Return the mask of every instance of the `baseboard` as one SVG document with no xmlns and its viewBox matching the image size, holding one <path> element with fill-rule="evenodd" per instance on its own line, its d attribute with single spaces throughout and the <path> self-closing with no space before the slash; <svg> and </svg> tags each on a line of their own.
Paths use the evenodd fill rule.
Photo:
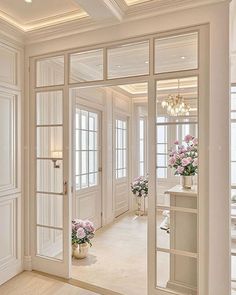
<svg viewBox="0 0 236 295">
<path fill-rule="evenodd" d="M 32 257 L 30 256 L 24 256 L 23 267 L 24 270 L 28 271 L 32 271 Z"/>
<path fill-rule="evenodd" d="M 22 262 L 21 260 L 13 260 L 10 262 L 2 268 L 0 270 L 0 285 L 4 283 L 12 278 L 23 271 Z"/>
</svg>

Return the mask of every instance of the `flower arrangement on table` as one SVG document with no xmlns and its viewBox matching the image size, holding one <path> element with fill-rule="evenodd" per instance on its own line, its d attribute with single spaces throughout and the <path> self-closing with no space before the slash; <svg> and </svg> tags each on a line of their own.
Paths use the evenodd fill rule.
<svg viewBox="0 0 236 295">
<path fill-rule="evenodd" d="M 71 239 L 73 252 L 73 256 L 80 259 L 80 258 L 84 258 L 87 256 L 89 245 L 90 247 L 92 246 L 91 239 L 93 239 L 95 234 L 95 229 L 93 224 L 90 220 L 73 219 L 72 222 L 72 232 Z"/>
<path fill-rule="evenodd" d="M 169 167 L 174 169 L 174 173 L 175 175 L 179 175 L 184 177 L 191 176 L 191 177 L 197 174 L 198 172 L 198 138 L 195 137 L 191 135 L 186 135 L 182 144 L 180 144 L 178 140 L 174 142 L 175 145 L 172 149 L 169 155 L 169 159 L 168 164 Z"/>
<path fill-rule="evenodd" d="M 149 178 L 140 176 L 136 178 L 135 178 L 133 182 L 131 184 L 131 190 L 133 194 L 137 197 L 138 211 L 137 209 L 136 214 L 140 216 L 145 214 L 145 208 L 143 213 L 141 210 L 141 199 L 143 196 L 144 200 L 144 205 L 145 203 L 145 199 L 148 195 L 148 179 Z"/>
</svg>

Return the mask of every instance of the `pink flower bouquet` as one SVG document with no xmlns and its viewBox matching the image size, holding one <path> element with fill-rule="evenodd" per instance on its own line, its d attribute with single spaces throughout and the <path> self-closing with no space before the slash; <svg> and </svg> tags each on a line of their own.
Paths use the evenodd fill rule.
<svg viewBox="0 0 236 295">
<path fill-rule="evenodd" d="M 175 175 L 189 176 L 193 176 L 197 174 L 198 172 L 198 139 L 194 137 L 191 135 L 186 135 L 184 139 L 184 141 L 182 145 L 180 145 L 178 141 L 173 142 L 175 145 L 169 155 L 169 159 L 168 164 L 169 167 L 174 169 L 175 171 Z"/>
<path fill-rule="evenodd" d="M 74 219 L 73 221 L 72 219 L 72 245 L 77 244 L 79 244 L 88 243 L 91 247 L 92 245 L 90 240 L 94 237 L 95 231 L 95 229 L 93 224 L 91 221 L 87 220 Z"/>
</svg>

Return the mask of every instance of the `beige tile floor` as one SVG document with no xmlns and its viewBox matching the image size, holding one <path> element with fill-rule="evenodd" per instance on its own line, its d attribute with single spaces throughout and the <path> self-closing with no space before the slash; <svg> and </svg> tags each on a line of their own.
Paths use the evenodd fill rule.
<svg viewBox="0 0 236 295">
<path fill-rule="evenodd" d="M 120 217 L 113 223 L 97 231 L 96 235 L 93 241 L 93 246 L 90 248 L 88 257 L 82 260 L 73 259 L 72 266 L 72 277 L 76 279 L 126 295 L 147 295 L 147 267 L 146 263 L 147 257 L 147 216 L 137 218 L 133 212 Z M 162 272 L 162 282 L 168 282 L 169 268 Z M 160 235 L 163 235 L 162 243 L 167 244 L 168 234 L 158 229 Z M 161 264 L 165 266 L 169 262 L 167 261 Z"/>
<path fill-rule="evenodd" d="M 99 295 L 96 293 L 92 292 L 76 287 L 64 282 L 33 272 L 23 272 L 1 286 L 0 287 L 0 294 L 3 295 Z"/>
</svg>

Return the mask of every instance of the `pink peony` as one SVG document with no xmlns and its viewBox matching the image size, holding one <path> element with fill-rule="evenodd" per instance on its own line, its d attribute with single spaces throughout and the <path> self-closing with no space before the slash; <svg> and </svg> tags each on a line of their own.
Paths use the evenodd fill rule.
<svg viewBox="0 0 236 295">
<path fill-rule="evenodd" d="M 173 165 L 175 164 L 176 160 L 174 156 L 172 157 L 170 157 L 168 163 L 168 164 L 172 166 Z"/>
<path fill-rule="evenodd" d="M 198 158 L 195 158 L 193 162 L 193 167 L 197 167 L 198 165 Z"/>
<path fill-rule="evenodd" d="M 188 158 L 183 158 L 181 162 L 183 167 L 184 167 L 188 165 L 192 162 L 192 158 L 190 157 L 186 157 Z"/>
<path fill-rule="evenodd" d="M 184 139 L 185 142 L 188 143 L 195 138 L 191 135 L 186 135 Z"/>
<path fill-rule="evenodd" d="M 78 240 L 79 239 L 83 239 L 86 235 L 86 234 L 83 228 L 82 227 L 78 228 L 77 233 Z"/>
<path fill-rule="evenodd" d="M 196 145 L 198 145 L 198 138 L 194 138 L 193 140 L 193 144 Z"/>
<path fill-rule="evenodd" d="M 87 220 L 86 222 L 85 220 L 85 229 L 89 232 L 94 232 L 95 230 L 95 229 L 92 222 L 91 222 Z"/>
<path fill-rule="evenodd" d="M 175 145 L 179 145 L 179 141 L 177 139 L 174 143 Z"/>
<path fill-rule="evenodd" d="M 184 171 L 184 167 L 180 166 L 177 167 L 177 172 L 178 174 L 182 174 Z"/>
</svg>

